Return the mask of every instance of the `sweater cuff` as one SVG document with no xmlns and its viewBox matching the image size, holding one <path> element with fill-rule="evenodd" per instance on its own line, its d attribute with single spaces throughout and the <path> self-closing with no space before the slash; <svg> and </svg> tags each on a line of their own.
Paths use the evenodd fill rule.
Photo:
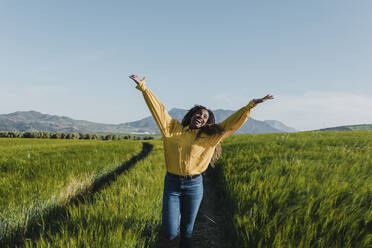
<svg viewBox="0 0 372 248">
<path fill-rule="evenodd" d="M 146 85 L 145 81 L 141 81 L 136 87 L 137 89 L 141 91 L 145 91 L 146 89 Z"/>
<path fill-rule="evenodd" d="M 256 106 L 258 104 L 256 103 L 252 100 L 248 103 L 247 107 L 248 106 L 250 109 Z"/>
</svg>

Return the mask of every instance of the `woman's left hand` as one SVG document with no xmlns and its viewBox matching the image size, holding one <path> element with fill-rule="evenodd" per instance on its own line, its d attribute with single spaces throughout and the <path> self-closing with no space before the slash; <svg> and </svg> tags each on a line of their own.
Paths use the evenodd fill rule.
<svg viewBox="0 0 372 248">
<path fill-rule="evenodd" d="M 274 99 L 273 95 L 268 94 L 267 96 L 266 94 L 266 96 L 262 98 L 254 99 L 253 100 L 256 104 L 261 103 L 265 101 Z"/>
<path fill-rule="evenodd" d="M 129 78 L 131 78 L 137 85 L 142 82 L 146 80 L 146 79 L 145 75 L 142 79 L 136 75 L 130 75 Z"/>
</svg>

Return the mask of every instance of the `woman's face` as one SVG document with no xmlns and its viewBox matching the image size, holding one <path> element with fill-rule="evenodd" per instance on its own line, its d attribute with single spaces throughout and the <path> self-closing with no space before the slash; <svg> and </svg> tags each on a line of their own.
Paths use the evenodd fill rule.
<svg viewBox="0 0 372 248">
<path fill-rule="evenodd" d="M 193 116 L 191 117 L 190 126 L 191 129 L 200 128 L 206 125 L 207 122 L 209 118 L 209 112 L 205 109 L 200 109 L 196 112 L 195 112 Z"/>
</svg>

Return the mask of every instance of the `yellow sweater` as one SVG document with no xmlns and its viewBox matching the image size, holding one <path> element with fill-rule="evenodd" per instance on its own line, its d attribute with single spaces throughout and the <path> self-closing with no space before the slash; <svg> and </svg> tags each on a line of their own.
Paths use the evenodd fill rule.
<svg viewBox="0 0 372 248">
<path fill-rule="evenodd" d="M 243 107 L 219 124 L 224 129 L 224 133 L 209 135 L 202 133 L 196 140 L 198 129 L 191 129 L 187 126 L 183 126 L 176 120 L 170 117 L 164 106 L 149 89 L 147 89 L 144 81 L 143 81 L 135 87 L 142 92 L 145 100 L 163 136 L 164 153 L 165 157 L 166 168 L 168 172 L 179 175 L 194 175 L 202 173 L 206 170 L 213 155 L 216 145 L 238 129 L 249 119 L 250 111 L 256 104 L 251 100 L 249 104 Z"/>
</svg>

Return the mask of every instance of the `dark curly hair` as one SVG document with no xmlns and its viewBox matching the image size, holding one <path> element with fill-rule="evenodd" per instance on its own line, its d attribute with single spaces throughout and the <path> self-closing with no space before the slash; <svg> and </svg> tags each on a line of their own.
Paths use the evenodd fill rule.
<svg viewBox="0 0 372 248">
<path fill-rule="evenodd" d="M 215 118 L 213 112 L 205 107 L 200 105 L 196 105 L 188 111 L 184 117 L 181 123 L 182 126 L 186 126 L 190 125 L 191 119 L 194 114 L 200 110 L 204 109 L 208 111 L 209 115 L 208 121 L 207 122 L 205 126 L 201 127 L 198 133 L 196 138 L 200 137 L 201 133 L 206 133 L 204 134 L 210 135 L 218 133 L 222 133 L 224 130 L 221 126 L 215 123 Z M 214 167 L 214 163 L 219 157 L 221 153 L 222 149 L 220 143 L 218 143 L 215 149 L 214 153 L 210 162 L 211 166 Z"/>
<path fill-rule="evenodd" d="M 210 135 L 212 134 L 221 133 L 224 131 L 223 130 L 219 125 L 215 123 L 215 118 L 213 112 L 205 107 L 200 105 L 196 105 L 188 111 L 184 117 L 181 123 L 182 126 L 187 126 L 190 124 L 192 116 L 197 112 L 202 109 L 208 110 L 209 116 L 208 120 L 205 126 L 201 127 L 199 133 L 197 134 L 205 133 Z"/>
</svg>

